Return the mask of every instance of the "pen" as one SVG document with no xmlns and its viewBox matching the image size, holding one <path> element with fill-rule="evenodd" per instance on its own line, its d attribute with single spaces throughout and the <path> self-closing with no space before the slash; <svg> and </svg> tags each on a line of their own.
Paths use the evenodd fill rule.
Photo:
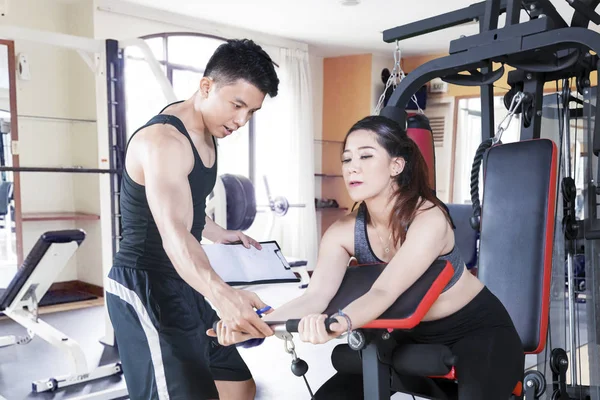
<svg viewBox="0 0 600 400">
<path fill-rule="evenodd" d="M 256 312 L 259 316 L 270 310 L 271 308 L 270 306 L 266 306 L 266 307 L 256 310 Z"/>
</svg>

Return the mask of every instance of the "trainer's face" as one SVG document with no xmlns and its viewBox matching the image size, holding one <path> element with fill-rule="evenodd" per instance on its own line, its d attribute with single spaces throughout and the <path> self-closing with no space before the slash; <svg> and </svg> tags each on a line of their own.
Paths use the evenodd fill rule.
<svg viewBox="0 0 600 400">
<path fill-rule="evenodd" d="M 404 165 L 404 160 L 390 157 L 388 152 L 377 142 L 375 132 L 364 130 L 358 130 L 353 132 L 348 136 L 342 157 L 342 168 L 343 176 L 349 195 L 353 201 L 358 202 L 373 198 L 388 192 L 391 187 L 392 179 Z"/>
<path fill-rule="evenodd" d="M 200 103 L 200 109 L 202 113 L 205 129 L 218 138 L 223 138 L 230 135 L 235 131 L 246 124 L 255 112 L 259 110 L 262 106 L 265 96 L 257 87 L 244 80 L 239 80 L 234 83 L 227 85 L 220 85 L 215 83 L 212 79 L 203 77 L 201 81 L 199 95 L 202 100 Z"/>
</svg>

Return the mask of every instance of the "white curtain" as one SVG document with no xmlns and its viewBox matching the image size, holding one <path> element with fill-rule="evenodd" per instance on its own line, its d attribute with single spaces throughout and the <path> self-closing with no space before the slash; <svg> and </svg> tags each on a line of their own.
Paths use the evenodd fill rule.
<svg viewBox="0 0 600 400">
<path fill-rule="evenodd" d="M 266 204 L 266 193 L 263 182 L 263 176 L 267 176 L 271 196 L 285 196 L 291 205 L 304 205 L 304 207 L 290 207 L 287 215 L 275 219 L 275 223 L 269 239 L 278 241 L 286 257 L 307 260 L 309 269 L 314 269 L 317 255 L 317 222 L 314 204 L 315 193 L 314 168 L 314 138 L 312 114 L 313 110 L 312 101 L 313 97 L 308 52 L 301 50 L 280 48 L 273 56 L 279 66 L 277 70 L 280 83 L 278 96 L 273 99 L 266 100 L 262 110 L 257 114 L 256 145 L 256 181 L 257 203 Z"/>
<path fill-rule="evenodd" d="M 454 186 L 453 203 L 462 204 L 471 202 L 470 189 L 470 179 L 472 164 L 477 148 L 481 141 L 481 117 L 469 113 L 469 109 L 461 101 L 459 104 L 458 120 L 456 140 L 455 167 Z"/>
</svg>

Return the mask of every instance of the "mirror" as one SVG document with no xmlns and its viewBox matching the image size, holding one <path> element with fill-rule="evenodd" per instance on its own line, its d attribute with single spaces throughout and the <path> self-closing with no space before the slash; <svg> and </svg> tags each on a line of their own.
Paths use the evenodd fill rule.
<svg viewBox="0 0 600 400">
<path fill-rule="evenodd" d="M 15 196 L 18 185 L 18 174 L 11 171 L 0 171 L 0 287 L 6 287 L 22 262 L 22 252 L 19 238 L 20 232 L 20 223 L 17 210 L 19 209 Z M 0 40 L 0 166 L 5 167 L 18 166 L 18 155 L 12 155 L 12 142 L 18 139 L 17 128 L 16 94 L 15 81 L 15 55 L 13 42 Z"/>
</svg>

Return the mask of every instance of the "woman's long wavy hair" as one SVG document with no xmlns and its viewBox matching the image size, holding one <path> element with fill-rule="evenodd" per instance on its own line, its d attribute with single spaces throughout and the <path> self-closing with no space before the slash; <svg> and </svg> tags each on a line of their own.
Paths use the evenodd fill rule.
<svg viewBox="0 0 600 400">
<path fill-rule="evenodd" d="M 437 206 L 443 211 L 449 223 L 453 225 L 450 217 L 445 206 L 435 195 L 429 184 L 429 174 L 426 162 L 417 145 L 395 121 L 382 116 L 368 116 L 354 124 L 348 132 L 344 140 L 342 149 L 345 149 L 347 139 L 350 134 L 357 130 L 367 130 L 376 134 L 378 144 L 384 148 L 392 159 L 398 157 L 405 159 L 405 165 L 403 171 L 394 178 L 397 188 L 393 196 L 394 205 L 390 219 L 390 226 L 394 243 L 403 243 L 406 238 L 406 230 L 415 218 L 417 210 L 427 201 L 433 204 L 431 208 Z"/>
</svg>

